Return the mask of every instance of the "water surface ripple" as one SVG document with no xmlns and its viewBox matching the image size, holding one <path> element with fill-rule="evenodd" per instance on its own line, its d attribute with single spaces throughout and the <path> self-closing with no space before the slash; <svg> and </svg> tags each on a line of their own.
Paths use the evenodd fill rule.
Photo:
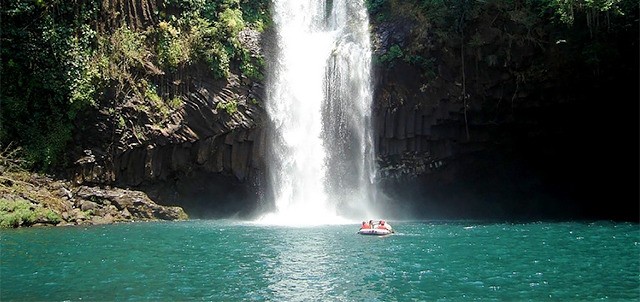
<svg viewBox="0 0 640 302">
<path fill-rule="evenodd" d="M 256 225 L 241 222 L 196 220 L 187 222 L 139 223 L 79 228 L 38 228 L 0 231 L 0 301 L 335 301 L 640 301 L 640 230 L 638 224 L 603 222 L 584 223 L 580 222 L 515 224 L 470 222 L 392 222 L 397 234 L 385 238 L 356 235 L 356 225 L 334 225 L 302 228 Z"/>
</svg>

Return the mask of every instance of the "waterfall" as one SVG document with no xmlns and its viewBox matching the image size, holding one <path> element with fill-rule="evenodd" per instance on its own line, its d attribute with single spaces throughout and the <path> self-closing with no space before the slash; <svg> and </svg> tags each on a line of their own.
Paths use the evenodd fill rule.
<svg viewBox="0 0 640 302">
<path fill-rule="evenodd" d="M 273 211 L 262 218 L 264 222 L 289 224 L 304 224 L 337 223 L 371 217 L 375 200 L 375 188 L 373 180 L 375 172 L 371 119 L 371 54 L 368 15 L 363 1 L 347 0 L 322 1 L 318 0 L 274 0 L 272 9 L 277 37 L 275 55 L 270 60 L 267 87 L 267 111 L 270 119 L 269 154 L 267 163 L 271 195 L 274 201 Z"/>
</svg>

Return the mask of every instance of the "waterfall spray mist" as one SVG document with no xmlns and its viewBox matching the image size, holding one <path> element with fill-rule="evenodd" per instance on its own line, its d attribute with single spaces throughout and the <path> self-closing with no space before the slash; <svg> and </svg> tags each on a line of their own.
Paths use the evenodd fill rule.
<svg viewBox="0 0 640 302">
<path fill-rule="evenodd" d="M 371 130 L 371 51 L 368 27 L 368 16 L 363 1 L 274 0 L 273 5 L 273 16 L 277 34 L 276 55 L 271 60 L 267 94 L 267 110 L 271 124 L 268 166 L 270 188 L 274 201 L 275 211 L 262 217 L 262 221 L 270 223 L 301 224 L 337 223 L 374 215 L 375 191 L 373 180 L 375 173 L 374 154 Z"/>
</svg>

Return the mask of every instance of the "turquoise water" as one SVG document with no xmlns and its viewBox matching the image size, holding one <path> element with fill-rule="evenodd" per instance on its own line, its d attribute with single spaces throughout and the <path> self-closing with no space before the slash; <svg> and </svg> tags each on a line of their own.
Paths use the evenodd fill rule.
<svg viewBox="0 0 640 302">
<path fill-rule="evenodd" d="M 259 226 L 241 222 L 196 220 L 184 222 L 140 223 L 87 227 L 0 230 L 0 301 L 316 301 L 640 301 L 640 229 L 638 224 L 605 222 L 583 223 L 538 223 L 516 224 L 469 222 L 390 222 L 397 233 L 389 237 L 357 236 L 357 224 L 307 228 Z"/>
</svg>

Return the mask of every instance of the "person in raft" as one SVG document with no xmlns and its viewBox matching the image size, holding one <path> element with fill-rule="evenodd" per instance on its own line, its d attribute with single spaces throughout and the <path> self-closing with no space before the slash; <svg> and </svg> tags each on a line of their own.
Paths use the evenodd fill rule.
<svg viewBox="0 0 640 302">
<path fill-rule="evenodd" d="M 363 221 L 362 224 L 361 229 L 369 229 L 371 228 L 370 224 L 365 221 Z"/>
<path fill-rule="evenodd" d="M 376 228 L 390 230 L 388 231 L 392 231 L 392 229 L 390 225 L 386 224 L 384 220 L 382 220 L 380 221 L 378 226 L 376 226 Z"/>
</svg>

